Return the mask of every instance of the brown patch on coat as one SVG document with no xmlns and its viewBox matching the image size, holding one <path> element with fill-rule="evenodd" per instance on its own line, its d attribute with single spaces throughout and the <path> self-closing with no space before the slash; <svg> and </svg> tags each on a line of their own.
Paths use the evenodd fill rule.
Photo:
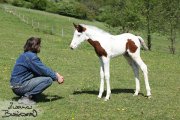
<svg viewBox="0 0 180 120">
<path fill-rule="evenodd" d="M 126 50 L 129 49 L 131 53 L 135 53 L 138 47 L 135 45 L 134 41 L 133 41 L 130 39 L 128 39 L 126 45 Z"/>
<path fill-rule="evenodd" d="M 103 47 L 102 47 L 98 41 L 94 41 L 90 39 L 88 39 L 88 41 L 94 48 L 96 53 L 99 57 L 103 56 L 107 57 L 107 53 Z"/>
</svg>

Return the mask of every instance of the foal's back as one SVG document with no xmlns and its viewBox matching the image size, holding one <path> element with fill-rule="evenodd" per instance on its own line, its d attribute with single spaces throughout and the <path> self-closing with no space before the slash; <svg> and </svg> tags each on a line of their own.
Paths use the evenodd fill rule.
<svg viewBox="0 0 180 120">
<path fill-rule="evenodd" d="M 110 54 L 111 52 L 111 57 L 115 57 L 119 55 L 121 55 L 125 53 L 126 53 L 126 45 L 128 41 L 129 40 L 133 41 L 138 48 L 139 48 L 140 44 L 139 40 L 138 40 L 137 36 L 134 35 L 130 33 L 124 33 L 122 34 L 113 36 L 111 41 L 110 42 L 111 46 L 111 50 Z"/>
</svg>

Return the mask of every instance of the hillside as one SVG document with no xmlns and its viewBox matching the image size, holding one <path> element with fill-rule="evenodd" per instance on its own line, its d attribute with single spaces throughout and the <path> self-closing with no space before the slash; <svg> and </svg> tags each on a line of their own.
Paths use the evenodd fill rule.
<svg viewBox="0 0 180 120">
<path fill-rule="evenodd" d="M 94 25 L 108 31 L 108 28 L 102 23 L 85 21 L 67 17 L 52 14 L 40 11 L 14 7 L 0 4 L 0 64 L 0 110 L 7 109 L 10 101 L 18 99 L 12 92 L 9 86 L 10 74 L 16 59 L 23 50 L 23 46 L 25 42 L 29 37 L 33 36 L 42 37 L 42 45 L 41 52 L 39 55 L 43 62 L 54 70 L 59 72 L 65 77 L 65 82 L 62 86 L 55 83 L 42 94 L 39 99 L 35 109 L 38 110 L 38 115 L 36 118 L 39 120 L 49 119 L 54 120 L 60 119 L 64 120 L 68 119 L 77 120 L 120 120 L 118 119 L 127 120 L 149 120 L 180 119 L 179 111 L 180 113 L 179 101 L 180 97 L 179 93 L 180 91 L 179 82 L 180 74 L 179 76 L 180 69 L 179 65 L 180 55 L 180 44 L 177 40 L 177 54 L 173 55 L 168 53 L 168 45 L 169 41 L 164 36 L 154 33 L 153 36 L 153 51 L 142 51 L 142 57 L 149 69 L 149 79 L 152 92 L 152 99 L 147 99 L 144 94 L 146 93 L 143 78 L 140 71 L 141 85 L 141 94 L 137 97 L 133 97 L 133 92 L 135 88 L 135 85 L 133 73 L 131 69 L 123 57 L 112 59 L 111 64 L 111 81 L 112 95 L 110 101 L 104 103 L 103 99 L 98 100 L 97 98 L 99 87 L 99 63 L 98 58 L 95 54 L 93 48 L 86 43 L 83 43 L 80 48 L 74 51 L 69 49 L 69 45 L 71 41 L 74 29 L 72 25 L 73 22 L 78 23 L 82 23 Z M 36 24 L 34 28 L 32 25 L 22 21 L 18 16 L 5 12 L 3 7 L 15 11 L 28 18 L 35 21 L 39 21 L 40 25 L 55 26 L 53 32 L 58 30 L 60 31 L 51 34 L 51 29 L 38 29 Z M 134 33 L 139 33 L 144 39 L 146 35 L 142 32 L 134 31 Z M 0 117 L 2 116 L 3 112 L 1 112 Z M 63 37 L 62 34 L 62 27 L 63 29 Z"/>
</svg>

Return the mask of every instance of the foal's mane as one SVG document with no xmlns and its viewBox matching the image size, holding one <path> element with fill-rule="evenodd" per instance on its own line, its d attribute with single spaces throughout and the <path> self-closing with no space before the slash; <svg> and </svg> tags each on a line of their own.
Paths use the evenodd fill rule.
<svg viewBox="0 0 180 120">
<path fill-rule="evenodd" d="M 97 27 L 89 25 L 82 24 L 80 24 L 86 28 L 89 28 L 94 30 L 99 33 L 107 35 L 111 35 L 111 34 Z"/>
</svg>

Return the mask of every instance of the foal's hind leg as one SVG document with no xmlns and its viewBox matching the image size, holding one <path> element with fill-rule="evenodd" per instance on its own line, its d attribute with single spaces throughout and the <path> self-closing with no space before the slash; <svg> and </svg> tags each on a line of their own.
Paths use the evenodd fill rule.
<svg viewBox="0 0 180 120">
<path fill-rule="evenodd" d="M 136 89 L 134 95 L 135 96 L 137 96 L 140 90 L 140 86 L 139 75 L 139 67 L 138 66 L 132 58 L 127 54 L 125 55 L 124 56 L 128 62 L 131 67 L 132 67 L 135 77 Z"/>
<path fill-rule="evenodd" d="M 145 84 L 147 92 L 147 95 L 148 97 L 152 95 L 151 94 L 150 90 L 151 90 L 149 85 L 148 76 L 147 66 L 142 60 L 140 56 L 140 55 L 135 54 L 131 54 L 132 58 L 139 66 L 143 72 L 144 76 Z"/>
</svg>

